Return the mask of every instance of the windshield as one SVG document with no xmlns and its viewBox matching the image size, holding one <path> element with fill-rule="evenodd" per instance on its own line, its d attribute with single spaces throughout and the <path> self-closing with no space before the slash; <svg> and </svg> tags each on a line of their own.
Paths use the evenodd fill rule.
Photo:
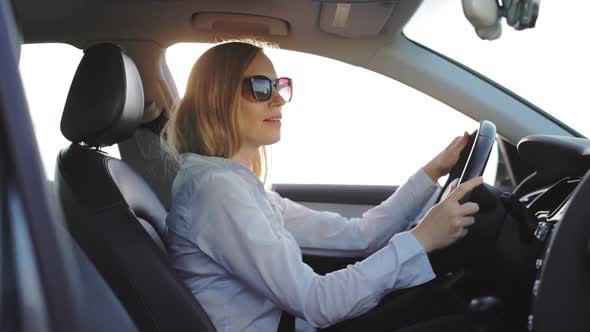
<svg viewBox="0 0 590 332">
<path fill-rule="evenodd" d="M 588 39 L 589 28 L 586 22 L 590 13 L 590 1 L 542 1 L 536 27 L 532 29 L 517 31 L 503 22 L 501 37 L 494 41 L 479 40 L 473 28 L 464 16 L 460 0 L 425 0 L 421 6 L 405 28 L 404 33 L 407 37 L 460 63 L 489 78 L 522 97 L 584 135 L 590 138 L 590 121 L 586 121 L 590 110 L 590 63 L 590 43 Z"/>
</svg>

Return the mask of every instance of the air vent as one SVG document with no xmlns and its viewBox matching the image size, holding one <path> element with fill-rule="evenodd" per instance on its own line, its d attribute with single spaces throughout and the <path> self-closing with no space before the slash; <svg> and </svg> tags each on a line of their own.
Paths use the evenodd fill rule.
<svg viewBox="0 0 590 332">
<path fill-rule="evenodd" d="M 192 17 L 192 25 L 195 30 L 208 31 L 218 33 L 226 33 L 246 35 L 260 35 L 287 36 L 289 33 L 289 25 L 286 21 L 276 18 L 263 16 L 242 14 L 201 12 L 202 13 L 195 13 Z"/>
</svg>

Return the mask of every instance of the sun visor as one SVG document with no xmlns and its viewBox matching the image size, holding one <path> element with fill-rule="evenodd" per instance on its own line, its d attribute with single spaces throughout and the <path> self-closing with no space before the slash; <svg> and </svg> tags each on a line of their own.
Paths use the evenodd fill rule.
<svg viewBox="0 0 590 332">
<path fill-rule="evenodd" d="M 343 1 L 331 0 L 320 0 L 321 5 L 320 14 L 320 29 L 326 32 L 344 37 L 352 38 L 367 37 L 375 36 L 379 34 L 390 17 L 400 0 L 385 1 L 357 0 Z"/>
<path fill-rule="evenodd" d="M 194 30 L 209 31 L 219 33 L 228 33 L 248 35 L 257 35 L 286 36 L 289 34 L 289 25 L 286 21 L 276 18 L 256 15 L 225 13 L 203 12 L 193 14 L 191 21 Z"/>
</svg>

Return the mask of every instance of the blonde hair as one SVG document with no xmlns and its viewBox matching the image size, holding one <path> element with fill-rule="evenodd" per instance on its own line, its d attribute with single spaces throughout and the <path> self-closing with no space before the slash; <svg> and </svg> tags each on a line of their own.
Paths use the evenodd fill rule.
<svg viewBox="0 0 590 332">
<path fill-rule="evenodd" d="M 258 41 L 249 40 L 225 42 L 214 46 L 201 55 L 192 68 L 187 85 L 185 95 L 177 106 L 173 108 L 170 118 L 162 133 L 162 139 L 178 154 L 190 152 L 206 156 L 212 156 L 230 158 L 238 151 L 242 143 L 239 131 L 238 112 L 240 108 L 242 83 L 242 75 L 258 53 L 263 51 L 263 47 L 272 46 Z M 250 166 L 253 172 L 265 183 L 268 169 L 266 148 L 262 145 L 255 155 Z"/>
</svg>

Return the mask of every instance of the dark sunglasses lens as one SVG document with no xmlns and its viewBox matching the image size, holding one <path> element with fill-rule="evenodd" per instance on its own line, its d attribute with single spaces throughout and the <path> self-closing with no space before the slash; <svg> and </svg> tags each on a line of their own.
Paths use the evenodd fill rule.
<svg viewBox="0 0 590 332">
<path fill-rule="evenodd" d="M 277 85 L 277 89 L 282 98 L 287 102 L 291 101 L 292 95 L 292 80 L 288 78 L 279 78 L 278 81 Z"/>
<path fill-rule="evenodd" d="M 251 79 L 252 87 L 252 91 L 254 98 L 258 101 L 267 101 L 271 98 L 272 94 L 272 89 L 271 82 L 267 79 L 263 78 L 253 77 Z"/>
</svg>

